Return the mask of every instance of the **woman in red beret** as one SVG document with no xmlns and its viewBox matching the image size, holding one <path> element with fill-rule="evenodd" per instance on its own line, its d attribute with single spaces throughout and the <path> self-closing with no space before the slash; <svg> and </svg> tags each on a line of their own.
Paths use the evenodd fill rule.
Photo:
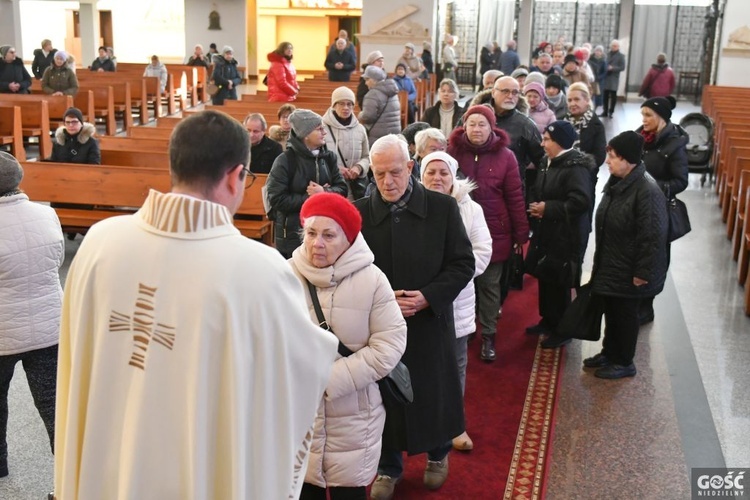
<svg viewBox="0 0 750 500">
<path fill-rule="evenodd" d="M 332 335 L 336 335 L 343 346 L 353 352 L 336 360 L 315 421 L 309 461 L 301 496 L 302 500 L 326 498 L 326 489 L 330 490 L 330 499 L 366 499 L 366 487 L 376 475 L 385 420 L 385 411 L 377 381 L 387 375 L 401 359 L 406 346 L 406 324 L 390 284 L 384 273 L 374 265 L 374 256 L 360 232 L 362 220 L 359 212 L 349 200 L 338 194 L 324 192 L 310 196 L 302 206 L 300 214 L 304 242 L 293 253 L 289 262 L 306 289 L 311 320 L 320 325 L 311 294 L 315 294 Z"/>
<path fill-rule="evenodd" d="M 490 263 L 484 273 L 476 278 L 477 311 L 483 340 L 480 357 L 483 361 L 492 362 L 496 357 L 494 342 L 501 300 L 501 280 L 505 263 L 510 256 L 513 245 L 523 244 L 528 240 L 529 226 L 525 211 L 524 195 L 518 166 L 515 156 L 508 147 L 509 141 L 507 134 L 495 126 L 495 114 L 489 106 L 474 105 L 463 116 L 463 126 L 454 130 L 449 139 L 448 153 L 458 161 L 460 173 L 477 184 L 477 189 L 471 193 L 472 198 L 482 207 L 493 242 L 493 250 Z"/>
</svg>

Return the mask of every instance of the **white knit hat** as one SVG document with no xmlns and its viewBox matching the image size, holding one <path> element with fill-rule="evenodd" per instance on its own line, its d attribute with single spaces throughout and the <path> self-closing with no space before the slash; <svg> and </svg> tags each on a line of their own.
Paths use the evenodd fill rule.
<svg viewBox="0 0 750 500">
<path fill-rule="evenodd" d="M 381 51 L 377 50 L 376 50 L 369 53 L 366 59 L 367 64 L 370 65 L 372 64 L 379 59 L 383 59 L 384 57 Z"/>
<path fill-rule="evenodd" d="M 331 104 L 332 106 L 341 101 L 349 101 L 355 103 L 356 101 L 354 93 L 351 89 L 345 86 L 337 87 L 332 93 L 331 98 Z"/>
<path fill-rule="evenodd" d="M 371 79 L 378 82 L 385 80 L 387 76 L 386 72 L 382 69 L 376 66 L 368 66 L 365 71 L 363 75 L 364 79 Z"/>
<path fill-rule="evenodd" d="M 456 185 L 456 178 L 458 167 L 457 161 L 449 154 L 443 151 L 435 151 L 427 155 L 421 160 L 420 165 L 421 176 L 420 180 L 424 183 L 424 174 L 429 163 L 435 161 L 442 161 L 446 163 L 452 175 L 452 189 L 455 189 Z"/>
</svg>

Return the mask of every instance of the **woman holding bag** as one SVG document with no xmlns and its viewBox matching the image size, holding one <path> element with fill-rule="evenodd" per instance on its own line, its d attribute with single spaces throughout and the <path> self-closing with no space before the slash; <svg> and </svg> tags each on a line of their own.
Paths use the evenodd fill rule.
<svg viewBox="0 0 750 500">
<path fill-rule="evenodd" d="M 321 193 L 309 197 L 302 206 L 300 217 L 303 228 L 303 244 L 295 250 L 289 263 L 308 292 L 308 307 L 312 321 L 319 325 L 312 292 L 331 331 L 345 347 L 355 352 L 335 361 L 329 382 L 315 420 L 309 461 L 300 500 L 325 499 L 328 488 L 331 500 L 345 499 L 366 500 L 366 486 L 371 483 L 376 474 L 385 419 L 385 411 L 377 381 L 387 375 L 398 363 L 406 347 L 406 324 L 387 278 L 374 264 L 374 256 L 360 232 L 362 220 L 358 210 L 344 197 L 331 193 Z"/>
<path fill-rule="evenodd" d="M 655 179 L 668 201 L 686 189 L 688 184 L 688 162 L 686 146 L 689 141 L 689 136 L 685 130 L 670 121 L 676 101 L 671 95 L 667 97 L 655 97 L 647 100 L 641 106 L 642 126 L 636 130 L 644 139 L 643 154 L 642 158 L 647 172 Z M 641 325 L 654 321 L 653 296 L 643 298 L 639 311 L 639 321 Z M 666 243 L 666 260 L 668 268 L 670 260 L 670 242 Z"/>
</svg>

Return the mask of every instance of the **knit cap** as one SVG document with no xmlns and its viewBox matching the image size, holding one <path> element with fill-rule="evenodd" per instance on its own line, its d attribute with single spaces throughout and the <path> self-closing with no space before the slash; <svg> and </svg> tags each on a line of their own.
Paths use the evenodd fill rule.
<svg viewBox="0 0 750 500">
<path fill-rule="evenodd" d="M 539 83 L 544 87 L 546 86 L 546 79 L 547 77 L 543 74 L 537 71 L 533 71 L 528 74 L 525 80 L 525 85 L 529 84 L 534 82 Z"/>
<path fill-rule="evenodd" d="M 633 131 L 626 131 L 611 139 L 608 144 L 608 148 L 614 150 L 617 155 L 621 157 L 629 163 L 637 165 L 641 161 L 644 139 L 640 134 Z"/>
<path fill-rule="evenodd" d="M 312 195 L 303 203 L 300 213 L 300 222 L 303 227 L 306 219 L 316 216 L 323 216 L 328 217 L 337 222 L 342 229 L 349 243 L 353 243 L 361 229 L 362 225 L 362 219 L 360 213 L 354 205 L 345 197 L 335 193 L 324 192 Z"/>
<path fill-rule="evenodd" d="M 553 122 L 546 127 L 543 131 L 548 133 L 552 140 L 564 149 L 570 149 L 578 138 L 578 134 L 572 124 L 564 120 L 559 120 Z"/>
<path fill-rule="evenodd" d="M 519 77 L 520 76 L 526 76 L 530 73 L 524 68 L 517 68 L 512 72 L 510 76 L 515 79 Z"/>
<path fill-rule="evenodd" d="M 0 151 L 0 195 L 13 191 L 17 189 L 23 177 L 23 169 L 15 157 L 8 153 Z"/>
<path fill-rule="evenodd" d="M 314 112 L 306 109 L 296 109 L 289 117 L 293 132 L 299 139 L 303 139 L 322 124 L 322 120 L 321 116 Z"/>
<path fill-rule="evenodd" d="M 567 65 L 570 62 L 572 62 L 575 63 L 577 67 L 579 64 L 578 60 L 574 54 L 569 54 L 565 56 L 563 66 Z"/>
<path fill-rule="evenodd" d="M 496 120 L 495 114 L 491 108 L 487 106 L 483 105 L 474 105 L 467 110 L 463 116 L 463 123 L 465 124 L 470 116 L 474 114 L 480 114 L 484 116 L 488 121 L 491 128 L 495 128 Z"/>
<path fill-rule="evenodd" d="M 670 122 L 672 111 L 676 106 L 676 102 L 675 98 L 671 96 L 665 97 L 654 97 L 649 99 L 642 104 L 641 107 L 647 107 L 651 109 L 667 122 Z"/>
<path fill-rule="evenodd" d="M 417 133 L 421 131 L 432 127 L 430 124 L 425 122 L 418 121 L 408 125 L 402 130 L 401 134 L 406 140 L 408 145 L 415 145 L 415 137 Z"/>
<path fill-rule="evenodd" d="M 415 46 L 414 44 L 409 42 L 404 45 L 405 48 L 409 48 L 413 51 L 415 50 Z"/>
<path fill-rule="evenodd" d="M 385 80 L 387 75 L 384 70 L 376 66 L 371 66 L 367 67 L 363 75 L 365 79 L 371 79 L 377 82 Z"/>
<path fill-rule="evenodd" d="M 381 51 L 376 50 L 368 54 L 366 61 L 368 65 L 372 65 L 373 63 L 379 59 L 383 59 L 384 57 Z"/>
<path fill-rule="evenodd" d="M 529 91 L 533 91 L 537 92 L 542 99 L 546 99 L 546 93 L 544 87 L 541 83 L 533 82 L 530 83 L 526 83 L 523 89 L 524 94 Z"/>
<path fill-rule="evenodd" d="M 420 164 L 421 176 L 420 181 L 424 182 L 424 176 L 428 165 L 432 162 L 437 161 L 441 161 L 445 162 L 452 174 L 452 185 L 455 190 L 458 165 L 457 161 L 449 154 L 443 151 L 435 151 L 423 157 Z"/>
<path fill-rule="evenodd" d="M 345 101 L 349 101 L 355 103 L 356 101 L 354 93 L 351 89 L 345 86 L 342 86 L 337 88 L 332 92 L 331 97 L 331 105 L 333 106 L 338 102 Z"/>
<path fill-rule="evenodd" d="M 552 74 L 547 77 L 545 85 L 546 88 L 551 87 L 557 88 L 558 90 L 562 91 L 566 88 L 566 84 L 562 77 L 556 74 Z"/>
<path fill-rule="evenodd" d="M 84 122 L 82 113 L 78 108 L 72 107 L 70 108 L 69 108 L 64 112 L 63 119 L 67 118 L 69 116 L 73 116 L 79 120 L 82 124 Z"/>
<path fill-rule="evenodd" d="M 2 45 L 4 46 L 0 46 L 0 57 L 4 58 L 7 54 L 11 47 L 10 45 Z"/>
<path fill-rule="evenodd" d="M 221 53 L 223 55 L 231 52 L 232 53 L 234 52 L 231 46 L 225 45 L 222 50 Z"/>
</svg>

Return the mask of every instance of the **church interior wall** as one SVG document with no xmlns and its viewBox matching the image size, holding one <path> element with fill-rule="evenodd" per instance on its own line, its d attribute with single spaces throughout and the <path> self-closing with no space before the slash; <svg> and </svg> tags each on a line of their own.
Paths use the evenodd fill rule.
<svg viewBox="0 0 750 500">
<path fill-rule="evenodd" d="M 727 0 L 723 20 L 723 25 L 719 50 L 719 58 L 716 85 L 737 86 L 746 87 L 750 86 L 750 80 L 747 75 L 750 67 L 750 51 L 743 55 L 728 55 L 722 51 L 727 45 L 730 33 L 744 26 L 750 26 L 750 3 L 746 0 Z"/>
</svg>

